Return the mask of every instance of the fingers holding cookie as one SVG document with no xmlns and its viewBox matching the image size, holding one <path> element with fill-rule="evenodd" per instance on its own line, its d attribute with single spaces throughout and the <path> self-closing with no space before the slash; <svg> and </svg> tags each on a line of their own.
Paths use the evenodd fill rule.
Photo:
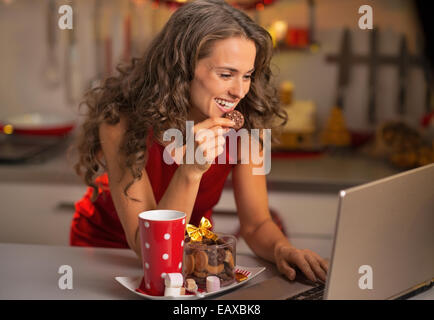
<svg viewBox="0 0 434 320">
<path fill-rule="evenodd" d="M 244 117 L 242 113 L 236 110 L 232 110 L 224 115 L 225 118 L 232 120 L 235 124 L 236 125 L 232 127 L 236 130 L 238 130 L 243 127 L 244 123 Z"/>
</svg>

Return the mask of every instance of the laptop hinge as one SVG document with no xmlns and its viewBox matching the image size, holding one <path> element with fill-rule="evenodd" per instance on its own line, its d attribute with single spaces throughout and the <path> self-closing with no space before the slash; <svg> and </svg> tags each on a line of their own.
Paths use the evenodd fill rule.
<svg viewBox="0 0 434 320">
<path fill-rule="evenodd" d="M 431 279 L 426 281 L 422 283 L 412 287 L 404 291 L 389 298 L 388 300 L 404 300 L 423 292 L 430 289 L 433 285 L 434 283 L 434 278 Z"/>
</svg>

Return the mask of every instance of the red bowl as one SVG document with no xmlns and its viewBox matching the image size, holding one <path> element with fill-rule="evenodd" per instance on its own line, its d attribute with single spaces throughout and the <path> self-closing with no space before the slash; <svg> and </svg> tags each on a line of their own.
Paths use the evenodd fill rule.
<svg viewBox="0 0 434 320">
<path fill-rule="evenodd" d="M 63 136 L 67 134 L 75 127 L 76 123 L 72 116 L 52 113 L 27 113 L 23 114 L 19 114 L 8 117 L 0 121 L 0 130 L 7 134 L 33 135 L 42 136 Z"/>
</svg>

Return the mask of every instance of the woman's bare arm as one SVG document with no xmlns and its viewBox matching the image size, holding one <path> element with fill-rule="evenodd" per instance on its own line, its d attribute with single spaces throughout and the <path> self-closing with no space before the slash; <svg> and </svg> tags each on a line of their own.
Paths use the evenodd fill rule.
<svg viewBox="0 0 434 320">
<path fill-rule="evenodd" d="M 186 224 L 190 221 L 191 216 L 203 173 L 209 168 L 213 159 L 209 158 L 205 164 L 181 164 L 175 172 L 163 196 L 157 205 L 147 173 L 144 165 L 141 179 L 133 183 L 128 190 L 129 198 L 124 195 L 124 188 L 134 179 L 128 169 L 124 169 L 124 160 L 119 150 L 127 125 L 125 120 L 121 118 L 120 122 L 116 125 L 102 124 L 99 132 L 102 149 L 106 164 L 109 180 L 109 185 L 113 201 L 129 245 L 140 257 L 141 253 L 140 240 L 138 229 L 138 214 L 144 211 L 156 209 L 171 209 L 186 213 Z M 216 145 L 207 140 L 198 142 L 195 144 L 207 152 L 213 150 L 217 157 L 223 150 L 224 139 L 220 130 L 224 126 L 235 125 L 232 121 L 222 118 L 210 118 L 194 126 L 194 134 L 202 129 L 208 129 L 215 133 Z M 135 201 L 130 198 L 140 200 Z"/>
<path fill-rule="evenodd" d="M 241 234 L 251 249 L 259 256 L 267 260 L 275 263 L 279 271 L 287 276 L 290 280 L 294 280 L 296 272 L 294 266 L 298 267 L 310 280 L 315 281 L 319 278 L 325 282 L 328 265 L 324 259 L 314 252 L 308 249 L 298 249 L 293 246 L 273 221 L 269 212 L 267 191 L 265 175 L 253 175 L 253 168 L 258 167 L 251 163 L 245 164 L 237 164 L 232 173 L 234 193 L 241 229 Z"/>
<path fill-rule="evenodd" d="M 150 182 L 145 167 L 142 171 L 142 178 L 131 185 L 127 192 L 129 197 L 125 196 L 124 191 L 125 187 L 134 179 L 128 169 L 123 169 L 123 159 L 119 152 L 119 148 L 127 125 L 123 119 L 118 124 L 114 125 L 104 124 L 100 125 L 100 137 L 102 149 L 106 164 L 111 194 L 116 210 L 125 233 L 127 241 L 131 249 L 141 256 L 140 239 L 138 229 L 138 214 L 144 211 L 156 209 L 171 209 L 185 212 L 187 216 L 186 220 L 189 221 L 194 205 L 200 182 L 201 176 L 188 174 L 183 166 L 178 167 L 164 195 L 157 205 Z M 140 200 L 135 202 L 132 198 Z"/>
</svg>

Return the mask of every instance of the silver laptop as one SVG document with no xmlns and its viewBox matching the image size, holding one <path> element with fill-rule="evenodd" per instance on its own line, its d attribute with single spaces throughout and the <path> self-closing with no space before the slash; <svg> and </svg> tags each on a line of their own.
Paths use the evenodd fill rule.
<svg viewBox="0 0 434 320">
<path fill-rule="evenodd" d="M 295 281 L 288 281 L 282 276 L 276 276 L 257 284 L 239 289 L 221 297 L 221 299 L 376 299 L 388 299 L 407 298 L 433 286 L 434 274 L 434 163 L 366 184 L 344 190 L 339 193 L 339 203 L 334 242 L 326 285 L 313 285 L 299 274 Z"/>
</svg>

